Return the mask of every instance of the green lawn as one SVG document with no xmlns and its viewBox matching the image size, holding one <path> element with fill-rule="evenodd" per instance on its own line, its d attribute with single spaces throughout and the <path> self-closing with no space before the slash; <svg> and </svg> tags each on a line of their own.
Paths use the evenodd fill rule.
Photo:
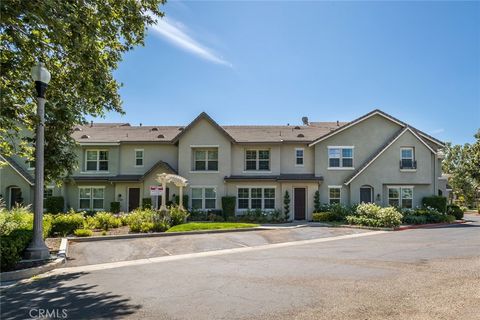
<svg viewBox="0 0 480 320">
<path fill-rule="evenodd" d="M 224 222 L 191 222 L 185 224 L 177 225 L 167 230 L 166 232 L 180 232 L 200 230 L 226 229 L 231 229 L 246 228 L 257 227 L 259 224 L 246 223 Z"/>
</svg>

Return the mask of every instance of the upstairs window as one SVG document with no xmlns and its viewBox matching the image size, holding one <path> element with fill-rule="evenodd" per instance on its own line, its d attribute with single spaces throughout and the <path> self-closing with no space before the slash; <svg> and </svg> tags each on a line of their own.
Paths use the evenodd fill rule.
<svg viewBox="0 0 480 320">
<path fill-rule="evenodd" d="M 135 166 L 138 167 L 143 167 L 144 163 L 144 150 L 142 149 L 135 149 Z"/>
<path fill-rule="evenodd" d="M 104 150 L 87 150 L 86 153 L 86 170 L 89 171 L 108 171 L 108 151 Z"/>
<path fill-rule="evenodd" d="M 245 169 L 248 171 L 270 171 L 270 150 L 246 150 L 245 155 Z"/>
<path fill-rule="evenodd" d="M 194 163 L 193 167 L 194 171 L 218 171 L 218 149 L 194 149 L 193 153 L 194 159 Z"/>
<path fill-rule="evenodd" d="M 296 148 L 295 151 L 295 165 L 298 166 L 303 166 L 304 164 L 304 149 L 302 148 Z"/>
<path fill-rule="evenodd" d="M 400 169 L 415 169 L 416 167 L 416 162 L 414 158 L 414 148 L 412 147 L 403 147 L 402 149 L 401 147 L 401 152 Z"/>
<path fill-rule="evenodd" d="M 328 147 L 329 168 L 353 168 L 353 147 Z"/>
</svg>

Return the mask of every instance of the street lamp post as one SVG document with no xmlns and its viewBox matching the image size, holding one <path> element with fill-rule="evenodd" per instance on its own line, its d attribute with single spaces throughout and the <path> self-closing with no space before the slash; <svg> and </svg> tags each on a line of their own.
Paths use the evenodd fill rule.
<svg viewBox="0 0 480 320">
<path fill-rule="evenodd" d="M 34 216 L 33 237 L 32 241 L 26 250 L 25 258 L 30 259 L 48 259 L 50 256 L 50 252 L 43 239 L 43 204 L 44 182 L 44 135 L 45 113 L 45 92 L 51 77 L 49 72 L 45 67 L 43 63 L 40 62 L 31 69 L 31 74 L 35 84 L 37 95 L 37 108 L 38 124 L 36 130 L 35 163 L 34 207 Z"/>
</svg>

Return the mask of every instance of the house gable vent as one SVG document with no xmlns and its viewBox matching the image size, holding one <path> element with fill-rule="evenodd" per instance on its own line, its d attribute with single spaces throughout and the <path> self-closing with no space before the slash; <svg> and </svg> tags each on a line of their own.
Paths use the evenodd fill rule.
<svg viewBox="0 0 480 320">
<path fill-rule="evenodd" d="M 295 126 L 294 128 L 295 130 L 299 130 L 302 129 L 298 126 Z"/>
<path fill-rule="evenodd" d="M 76 127 L 75 126 L 74 131 L 82 131 L 82 129 L 78 127 Z"/>
<path fill-rule="evenodd" d="M 306 137 L 303 135 L 305 134 L 301 134 L 301 133 L 297 135 L 297 137 L 302 138 Z"/>
<path fill-rule="evenodd" d="M 160 134 L 156 137 L 161 139 L 165 138 L 163 134 Z"/>
<path fill-rule="evenodd" d="M 155 127 L 150 130 L 152 131 L 158 131 L 158 128 Z"/>
<path fill-rule="evenodd" d="M 91 137 L 87 135 L 83 135 L 82 134 L 81 139 L 87 139 Z"/>
</svg>

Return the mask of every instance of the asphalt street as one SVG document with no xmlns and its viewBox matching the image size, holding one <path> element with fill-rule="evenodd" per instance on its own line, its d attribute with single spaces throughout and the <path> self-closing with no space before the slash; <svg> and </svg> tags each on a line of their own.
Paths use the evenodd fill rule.
<svg viewBox="0 0 480 320">
<path fill-rule="evenodd" d="M 393 232 L 375 232 L 351 234 L 349 230 L 340 236 L 335 234 L 318 238 L 310 236 L 288 242 L 270 242 L 259 245 L 247 243 L 243 246 L 216 250 L 165 255 L 152 258 L 148 255 L 141 256 L 136 265 L 123 260 L 132 256 L 125 255 L 113 261 L 103 258 L 99 260 L 103 267 L 95 269 L 95 264 L 68 266 L 43 279 L 1 290 L 1 319 L 24 319 L 37 315 L 40 310 L 56 310 L 58 317 L 66 314 L 68 319 L 480 319 L 480 222 L 478 217 L 469 216 L 475 223 L 444 227 Z M 303 227 L 297 232 L 315 232 Z M 329 228 L 321 228 L 328 232 L 336 233 Z"/>
</svg>

